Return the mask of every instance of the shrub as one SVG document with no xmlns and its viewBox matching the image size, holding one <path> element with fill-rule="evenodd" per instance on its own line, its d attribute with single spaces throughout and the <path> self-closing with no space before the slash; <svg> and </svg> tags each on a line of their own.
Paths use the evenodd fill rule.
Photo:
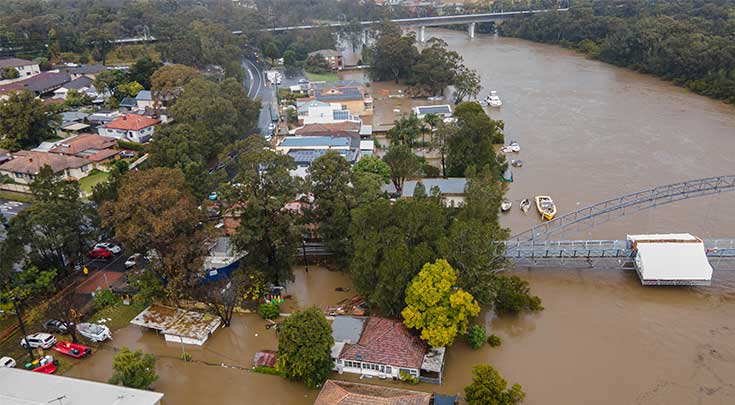
<svg viewBox="0 0 735 405">
<path fill-rule="evenodd" d="M 121 301 L 120 297 L 119 297 L 109 290 L 102 290 L 95 293 L 93 300 L 95 310 L 99 311 L 105 308 L 119 304 Z"/>
<path fill-rule="evenodd" d="M 188 352 L 183 352 L 180 356 L 179 355 L 180 359 L 186 362 L 190 362 L 192 358 L 190 354 Z"/>
<path fill-rule="evenodd" d="M 494 334 L 491 334 L 487 339 L 487 343 L 492 347 L 496 347 L 500 345 L 501 343 L 502 342 L 500 337 Z"/>
<path fill-rule="evenodd" d="M 279 376 L 284 377 L 284 373 L 276 368 L 272 367 L 264 366 L 257 366 L 253 368 L 254 373 L 255 372 L 265 374 L 275 375 Z"/>
<path fill-rule="evenodd" d="M 535 311 L 542 310 L 541 299 L 537 296 L 531 296 L 529 283 L 517 276 L 498 276 L 495 282 L 495 295 L 494 304 L 496 312 L 501 313 L 517 313 L 524 310 Z"/>
<path fill-rule="evenodd" d="M 417 376 L 413 376 L 410 374 L 402 371 L 398 374 L 400 375 L 400 380 L 411 384 L 418 384 L 419 380 Z"/>
<path fill-rule="evenodd" d="M 122 149 L 127 149 L 143 153 L 145 148 L 144 145 L 138 143 L 130 142 L 122 140 L 117 140 L 117 146 Z"/>
<path fill-rule="evenodd" d="M 279 304 L 272 302 L 268 303 L 264 303 L 259 305 L 258 309 L 258 313 L 265 319 L 271 320 L 277 318 L 280 314 L 280 309 Z"/>
<path fill-rule="evenodd" d="M 485 328 L 480 325 L 473 325 L 470 330 L 467 336 L 471 347 L 474 349 L 478 349 L 482 347 L 486 339 L 486 335 Z"/>
</svg>

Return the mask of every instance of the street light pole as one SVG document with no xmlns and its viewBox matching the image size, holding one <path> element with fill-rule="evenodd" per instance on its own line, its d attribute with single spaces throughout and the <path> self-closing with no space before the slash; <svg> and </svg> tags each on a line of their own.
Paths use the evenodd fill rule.
<svg viewBox="0 0 735 405">
<path fill-rule="evenodd" d="M 308 268 L 308 264 L 305 247 L 305 235 L 302 239 L 302 246 L 303 258 L 305 267 L 305 271 L 307 274 L 309 270 Z"/>
<path fill-rule="evenodd" d="M 24 345 L 28 351 L 29 356 L 32 361 L 33 359 L 33 353 L 31 348 L 27 341 L 27 335 L 20 311 L 20 307 L 18 303 L 17 298 L 12 300 L 14 305 L 16 315 L 18 319 L 19 327 L 21 331 L 23 338 Z"/>
</svg>

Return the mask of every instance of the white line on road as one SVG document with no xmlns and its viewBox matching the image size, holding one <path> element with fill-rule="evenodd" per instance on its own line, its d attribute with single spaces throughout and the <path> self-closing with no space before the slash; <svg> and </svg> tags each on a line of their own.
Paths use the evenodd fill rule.
<svg viewBox="0 0 735 405">
<path fill-rule="evenodd" d="M 249 98 L 251 95 L 253 85 L 254 77 L 250 69 L 249 63 L 248 65 L 246 62 L 247 67 L 247 71 L 250 79 L 249 78 L 250 82 L 249 88 L 247 94 Z"/>
</svg>

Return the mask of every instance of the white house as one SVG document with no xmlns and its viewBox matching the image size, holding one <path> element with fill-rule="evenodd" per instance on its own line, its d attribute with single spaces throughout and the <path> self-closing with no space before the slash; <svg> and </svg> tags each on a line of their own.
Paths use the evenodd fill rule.
<svg viewBox="0 0 735 405">
<path fill-rule="evenodd" d="M 8 176 L 16 182 L 23 184 L 28 184 L 32 183 L 36 176 L 44 166 L 49 165 L 54 173 L 64 177 L 77 180 L 86 177 L 95 166 L 95 163 L 85 158 L 69 155 L 36 151 L 29 151 L 23 150 L 12 154 L 12 159 L 0 164 L 0 174 Z"/>
<path fill-rule="evenodd" d="M 444 360 L 444 348 L 430 350 L 424 342 L 410 332 L 401 321 L 377 317 L 366 318 L 347 316 L 337 316 L 332 324 L 334 343 L 331 351 L 335 370 L 341 374 L 345 372 L 373 377 L 399 379 L 402 373 L 415 377 L 427 382 L 440 383 Z"/>
<path fill-rule="evenodd" d="M 153 304 L 135 317 L 130 323 L 136 325 L 146 328 L 156 330 L 163 334 L 166 341 L 184 344 L 191 344 L 201 346 L 206 342 L 211 334 L 221 325 L 221 318 L 205 313 L 191 311 L 155 304 Z"/>
<path fill-rule="evenodd" d="M 40 68 L 38 63 L 31 61 L 23 59 L 15 58 L 8 58 L 6 59 L 0 59 L 0 69 L 4 69 L 10 67 L 14 68 L 19 74 L 19 79 L 26 78 L 40 73 Z"/>
<path fill-rule="evenodd" d="M 144 143 L 150 140 L 154 132 L 154 128 L 161 120 L 137 114 L 128 114 L 123 116 L 116 118 L 110 122 L 98 128 L 99 135 L 111 137 L 131 142 Z"/>
<path fill-rule="evenodd" d="M 297 106 L 298 117 L 304 125 L 313 124 L 326 124 L 342 122 L 350 122 L 361 123 L 361 119 L 357 116 L 352 114 L 339 103 L 329 103 L 316 100 L 312 100 L 307 102 L 301 103 Z"/>
</svg>

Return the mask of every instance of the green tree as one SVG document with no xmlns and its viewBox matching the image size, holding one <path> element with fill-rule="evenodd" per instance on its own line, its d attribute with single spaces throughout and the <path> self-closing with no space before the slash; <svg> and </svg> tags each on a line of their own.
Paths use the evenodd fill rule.
<svg viewBox="0 0 735 405">
<path fill-rule="evenodd" d="M 131 172 L 122 180 L 116 200 L 104 202 L 100 208 L 102 219 L 102 225 L 115 230 L 115 238 L 125 246 L 129 251 L 143 253 L 149 252 L 151 268 L 166 280 L 168 290 L 172 299 L 177 299 L 190 287 L 197 283 L 203 267 L 202 257 L 206 254 L 205 239 L 206 235 L 199 225 L 203 215 L 187 186 L 182 172 L 178 169 L 154 168 L 148 170 Z"/>
<path fill-rule="evenodd" d="M 525 398 L 525 394 L 519 384 L 515 384 L 509 389 L 507 389 L 507 383 L 494 368 L 489 365 L 481 364 L 473 367 L 472 373 L 473 375 L 471 384 L 465 388 L 465 400 L 471 405 L 513 405 L 520 404 Z"/>
<path fill-rule="evenodd" d="M 125 82 L 125 73 L 120 70 L 109 70 L 105 69 L 107 70 L 103 70 L 96 75 L 92 85 L 100 92 L 107 92 L 110 94 L 115 95 L 115 92 L 118 86 L 119 85 Z"/>
<path fill-rule="evenodd" d="M 432 38 L 427 41 L 426 45 L 420 53 L 412 70 L 411 83 L 423 92 L 432 95 L 443 95 L 446 87 L 455 83 L 458 72 L 462 64 L 462 58 L 454 51 L 450 51 L 446 42 L 438 38 Z"/>
<path fill-rule="evenodd" d="M 412 148 L 417 146 L 417 138 L 424 133 L 423 123 L 413 112 L 407 117 L 402 117 L 394 122 L 394 126 L 388 131 L 387 135 L 391 142 L 391 145 L 405 145 Z"/>
<path fill-rule="evenodd" d="M 416 200 L 398 200 L 393 203 L 386 199 L 379 199 L 360 206 L 352 211 L 352 222 L 349 231 L 353 249 L 350 265 L 350 274 L 356 289 L 366 300 L 374 311 L 386 316 L 398 317 L 405 305 L 405 294 L 408 285 L 424 264 L 437 259 L 438 248 L 445 236 L 448 219 L 447 211 L 436 197 Z"/>
<path fill-rule="evenodd" d="M 0 80 L 15 79 L 19 77 L 20 77 L 20 75 L 18 71 L 14 68 L 10 66 L 0 69 Z"/>
<path fill-rule="evenodd" d="M 177 64 L 173 64 L 164 66 L 156 70 L 151 76 L 151 88 L 154 99 L 160 104 L 162 101 L 171 102 L 183 93 L 185 86 L 194 79 L 200 77 L 201 73 L 197 70 L 188 66 Z"/>
<path fill-rule="evenodd" d="M 498 276 L 495 280 L 494 284 L 495 297 L 494 301 L 495 309 L 498 313 L 517 313 L 523 310 L 535 311 L 542 310 L 541 299 L 537 296 L 531 296 L 529 283 L 517 276 Z"/>
<path fill-rule="evenodd" d="M 50 107 L 46 105 L 32 93 L 27 91 L 9 93 L 6 100 L 0 100 L 0 148 L 15 150 L 37 146 L 40 142 L 53 136 L 55 132 L 50 124 L 60 122 L 59 117 Z"/>
<path fill-rule="evenodd" d="M 297 66 L 298 61 L 298 57 L 296 52 L 290 49 L 289 49 L 284 52 L 283 58 L 284 60 L 284 65 L 288 68 L 293 68 Z"/>
<path fill-rule="evenodd" d="M 222 197 L 224 209 L 239 217 L 240 223 L 231 240 L 235 248 L 248 253 L 243 259 L 246 264 L 263 271 L 268 281 L 278 285 L 282 282 L 294 279 L 291 270 L 295 254 L 301 243 L 301 234 L 297 221 L 298 213 L 285 207 L 295 200 L 301 187 L 298 181 L 288 172 L 296 168 L 293 159 L 266 147 L 267 143 L 260 137 L 252 136 L 234 146 L 234 150 L 240 151 L 239 156 L 231 162 L 237 172 L 231 182 L 222 186 Z"/>
<path fill-rule="evenodd" d="M 432 138 L 431 143 L 432 147 L 440 153 L 441 157 L 441 171 L 442 177 L 447 177 L 446 157 L 449 149 L 450 139 L 456 135 L 458 131 L 458 127 L 453 123 L 449 123 L 439 122 L 436 126 L 436 131 L 432 131 Z"/>
<path fill-rule="evenodd" d="M 462 66 L 457 72 L 453 82 L 454 90 L 454 100 L 455 104 L 459 104 L 466 99 L 476 98 L 479 93 L 482 89 L 480 77 L 476 71 Z"/>
<path fill-rule="evenodd" d="M 304 69 L 308 72 L 318 74 L 323 74 L 329 72 L 330 68 L 327 60 L 322 54 L 318 54 L 308 56 L 304 63 Z"/>
<path fill-rule="evenodd" d="M 263 48 L 263 54 L 267 57 L 271 59 L 271 63 L 273 63 L 275 59 L 279 57 L 280 55 L 280 51 L 276 43 L 272 41 L 268 42 L 267 42 Z"/>
<path fill-rule="evenodd" d="M 456 287 L 457 277 L 456 272 L 446 260 L 440 259 L 432 264 L 427 263 L 409 285 L 406 291 L 405 301 L 407 306 L 401 313 L 407 327 L 421 330 L 421 338 L 433 347 L 443 347 L 452 344 L 457 334 L 466 334 L 469 320 L 480 313 L 480 308 L 472 295 Z"/>
<path fill-rule="evenodd" d="M 129 164 L 124 160 L 119 160 L 112 164 L 109 173 L 110 174 L 106 181 L 101 182 L 95 185 L 92 192 L 91 200 L 95 202 L 98 206 L 107 201 L 117 200 L 118 190 L 125 174 L 129 169 Z"/>
<path fill-rule="evenodd" d="M 125 346 L 113 357 L 113 374 L 109 381 L 110 384 L 119 385 L 121 384 L 127 387 L 139 389 L 148 389 L 152 383 L 158 379 L 155 367 L 156 360 L 155 356 L 148 354 L 144 354 L 141 350 L 131 351 Z"/>
<path fill-rule="evenodd" d="M 132 82 L 136 82 L 142 85 L 146 89 L 151 89 L 151 76 L 163 65 L 159 62 L 153 60 L 148 56 L 145 57 L 138 59 L 128 71 L 128 81 Z"/>
<path fill-rule="evenodd" d="M 330 151 L 314 160 L 308 169 L 312 192 L 314 197 L 315 217 L 319 225 L 319 234 L 327 249 L 331 252 L 340 265 L 345 265 L 348 259 L 350 242 L 346 231 L 349 227 L 351 219 L 350 211 L 356 204 L 352 188 L 350 184 L 352 175 L 350 165 L 345 158 L 335 151 Z"/>
<path fill-rule="evenodd" d="M 135 97 L 141 91 L 145 88 L 139 83 L 134 81 L 132 82 L 127 82 L 118 84 L 115 91 L 115 95 L 120 99 L 128 97 Z"/>
<path fill-rule="evenodd" d="M 470 346 L 474 349 L 480 349 L 485 342 L 487 337 L 486 332 L 484 326 L 475 324 L 471 327 L 467 336 Z"/>
<path fill-rule="evenodd" d="M 81 93 L 71 88 L 68 92 L 64 101 L 64 106 L 67 108 L 74 108 L 78 107 L 92 104 L 93 99 L 85 93 Z"/>
<path fill-rule="evenodd" d="M 483 167 L 490 165 L 500 177 L 500 166 L 492 147 L 493 143 L 498 139 L 502 139 L 503 122 L 492 120 L 478 103 L 470 102 L 463 102 L 455 108 L 454 115 L 457 119 L 457 127 L 456 134 L 448 139 L 447 174 L 452 177 L 462 177 L 469 166 Z"/>
<path fill-rule="evenodd" d="M 375 44 L 370 53 L 370 58 L 372 61 L 369 71 L 371 78 L 376 81 L 389 80 L 394 80 L 397 84 L 400 79 L 405 79 L 409 77 L 419 55 L 418 49 L 416 47 L 416 38 L 412 35 L 402 36 L 400 29 L 397 25 L 387 22 L 380 28 L 380 33 Z"/>
<path fill-rule="evenodd" d="M 316 308 L 311 308 L 299 311 L 286 318 L 281 324 L 278 340 L 278 353 L 277 368 L 288 378 L 292 380 L 301 380 L 310 388 L 318 387 L 325 382 L 334 364 L 331 358 L 331 348 L 334 342 L 330 325 L 320 310 Z"/>
<path fill-rule="evenodd" d="M 404 183 L 406 179 L 419 175 L 421 168 L 421 160 L 414 154 L 409 146 L 400 144 L 391 145 L 382 160 L 390 167 L 391 173 L 391 180 L 398 194 L 402 193 Z"/>
<path fill-rule="evenodd" d="M 4 258 L 3 262 L 15 263 L 25 258 L 42 269 L 52 268 L 59 270 L 64 276 L 72 262 L 78 263 L 82 261 L 88 246 L 96 239 L 95 214 L 91 207 L 80 199 L 80 190 L 77 182 L 70 182 L 60 176 L 55 175 L 50 167 L 46 165 L 41 169 L 30 187 L 35 202 L 11 219 L 8 231 L 7 252 L 12 258 Z"/>
<path fill-rule="evenodd" d="M 390 182 L 391 169 L 386 163 L 376 156 L 371 155 L 363 157 L 354 165 L 352 169 L 354 173 L 371 173 L 379 176 L 383 183 L 386 184 Z"/>
</svg>

